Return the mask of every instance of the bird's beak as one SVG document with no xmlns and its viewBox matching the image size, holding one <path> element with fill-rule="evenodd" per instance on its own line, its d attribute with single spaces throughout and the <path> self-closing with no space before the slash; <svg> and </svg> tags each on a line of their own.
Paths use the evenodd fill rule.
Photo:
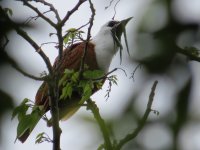
<svg viewBox="0 0 200 150">
<path fill-rule="evenodd" d="M 120 48 L 120 64 L 122 60 L 122 51 L 123 47 L 121 43 L 121 37 L 123 32 L 124 36 L 124 37 L 127 50 L 127 51 L 130 56 L 129 51 L 128 43 L 126 35 L 126 30 L 125 28 L 127 24 L 132 18 L 133 17 L 129 17 L 129 18 L 119 21 L 119 23 L 114 26 L 111 31 L 112 33 L 113 38 L 114 42 L 115 45 Z"/>
<path fill-rule="evenodd" d="M 129 17 L 129 18 L 119 21 L 119 23 L 114 26 L 111 31 L 112 33 L 113 38 L 115 43 L 119 48 L 120 46 L 120 50 L 121 48 L 122 50 L 121 39 L 122 34 L 123 32 L 126 37 L 126 28 L 125 30 L 126 25 L 132 18 L 133 17 Z"/>
<path fill-rule="evenodd" d="M 126 32 L 125 31 L 125 28 L 127 24 L 132 18 L 133 17 L 129 17 L 129 18 L 119 21 L 118 25 L 117 23 L 113 30 L 115 30 L 115 33 L 117 37 L 119 40 L 120 42 L 122 33 Z"/>
</svg>

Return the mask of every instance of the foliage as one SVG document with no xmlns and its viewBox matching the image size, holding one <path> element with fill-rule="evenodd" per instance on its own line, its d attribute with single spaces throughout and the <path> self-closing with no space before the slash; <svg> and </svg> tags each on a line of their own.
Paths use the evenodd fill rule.
<svg viewBox="0 0 200 150">
<path fill-rule="evenodd" d="M 39 120 L 42 114 L 43 114 L 42 109 L 38 106 L 34 105 L 29 99 L 25 98 L 18 107 L 17 107 L 13 110 L 12 119 L 13 119 L 17 116 L 19 123 L 17 127 L 17 135 L 16 140 L 20 137 L 28 130 L 31 132 Z M 27 112 L 31 107 L 32 110 L 30 114 L 27 113 Z"/>
<path fill-rule="evenodd" d="M 64 38 L 63 43 L 64 41 L 64 44 L 69 46 L 73 44 L 78 41 L 82 40 L 82 35 L 84 32 L 78 29 L 72 28 L 71 28 L 67 30 L 65 35 L 63 36 Z"/>
</svg>

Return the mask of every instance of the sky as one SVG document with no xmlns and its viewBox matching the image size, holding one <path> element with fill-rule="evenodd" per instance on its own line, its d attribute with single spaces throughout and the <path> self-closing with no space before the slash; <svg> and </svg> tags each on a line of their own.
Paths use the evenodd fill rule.
<svg viewBox="0 0 200 150">
<path fill-rule="evenodd" d="M 122 71 L 118 71 L 116 72 L 118 79 L 118 86 L 113 86 L 112 91 L 108 100 L 104 97 L 108 86 L 108 82 L 103 86 L 103 90 L 97 93 L 92 97 L 96 102 L 100 109 L 102 116 L 107 119 L 114 118 L 120 115 L 123 110 L 123 108 L 127 103 L 129 95 L 140 90 L 136 86 L 147 82 L 146 86 L 142 89 L 144 92 L 137 103 L 138 109 L 142 113 L 145 109 L 149 91 L 154 80 L 155 79 L 144 79 L 145 77 L 140 71 L 136 76 L 137 80 L 133 82 L 129 77 L 126 77 Z M 83 120 L 82 116 L 91 116 L 91 113 L 85 110 L 85 108 L 81 108 L 74 116 L 67 121 L 60 123 L 63 133 L 61 139 L 61 146 L 63 149 L 84 150 L 92 150 L 102 143 L 99 137 L 93 136 L 93 133 L 98 132 L 98 128 L 95 124 L 87 123 Z M 5 135 L 0 146 L 0 150 L 26 150 L 24 149 L 34 150 L 51 149 L 52 145 L 48 143 L 36 144 L 34 142 L 36 135 L 41 132 L 46 131 L 51 137 L 51 129 L 46 127 L 46 124 L 41 120 L 27 141 L 23 145 L 17 140 L 15 144 L 16 130 L 17 121 L 15 120 L 11 121 L 10 118 L 5 118 L 5 123 L 2 129 L 2 135 Z M 13 45 L 10 45 L 8 53 L 28 72 L 32 73 L 37 76 L 46 69 L 44 62 L 31 47 L 18 36 L 15 34 L 10 34 Z M 20 103 L 24 98 L 28 98 L 34 100 L 35 94 L 41 83 L 27 78 L 7 66 L 2 68 L 7 76 L 4 82 L 4 88 L 16 101 L 16 105 Z M 130 33 L 134 33 L 134 27 L 136 27 L 141 18 L 142 12 L 151 1 L 152 0 L 121 0 L 116 8 L 117 10 L 116 19 L 119 20 L 133 16 L 133 18 L 127 26 L 127 33 L 128 39 L 133 37 Z M 173 105 L 173 93 L 177 85 L 181 84 L 182 80 L 176 80 L 176 84 L 166 78 L 162 79 L 160 78 L 157 94 L 153 106 L 156 110 L 163 110 L 159 117 L 164 116 L 166 112 L 168 112 Z M 92 29 L 92 35 L 94 36 L 102 25 L 113 17 L 114 12 L 112 7 L 105 10 L 105 7 L 108 6 L 110 1 L 106 0 L 94 0 L 94 4 L 96 12 L 94 25 Z M 30 35 L 40 44 L 45 42 L 56 41 L 55 37 L 49 37 L 48 34 L 54 32 L 52 28 L 45 25 L 41 19 L 37 19 L 37 23 L 39 23 L 34 30 L 29 30 Z M 79 27 L 87 22 L 90 17 L 90 11 L 87 4 L 84 4 L 71 18 L 65 26 L 66 30 L 72 27 Z M 194 129 L 196 126 L 188 124 L 181 140 L 186 143 L 183 150 L 190 150 L 191 146 L 197 149 L 200 149 L 200 145 L 197 144 L 200 136 L 200 132 Z M 196 20 L 200 13 L 197 8 L 199 8 L 199 4 L 198 0 L 193 0 L 192 6 L 188 7 L 188 0 L 176 0 L 177 6 L 181 3 L 184 8 L 188 10 L 188 13 L 184 13 L 182 9 L 178 12 L 184 14 L 182 20 L 187 19 Z M 13 8 L 14 14 L 13 18 L 27 18 L 35 15 L 19 2 L 13 2 L 9 1 L 4 5 Z M 120 67 L 126 70 L 129 76 L 136 64 L 131 64 L 128 55 L 124 53 L 122 66 L 119 62 L 119 54 L 115 56 L 109 70 L 111 70 L 116 67 Z M 148 136 L 153 134 L 148 132 L 158 133 L 158 140 L 161 134 L 166 141 L 162 144 L 167 144 L 171 142 L 168 134 L 168 130 L 162 126 L 158 126 L 152 127 L 152 131 L 144 131 L 146 134 L 144 141 L 148 146 L 152 142 Z M 50 0 L 47 2 L 52 2 L 62 17 L 75 5 L 77 1 L 71 1 L 67 3 L 65 0 L 58 0 L 56 1 Z M 54 45 L 45 45 L 44 48 L 52 64 L 57 54 Z M 198 91 L 199 89 L 198 84 L 194 84 L 196 90 L 193 95 L 196 97 L 200 96 Z M 191 70 L 196 74 L 195 78 L 196 82 L 198 79 L 196 76 L 200 75 L 200 71 L 196 69 Z M 195 134 L 192 142 L 185 142 L 187 136 L 191 137 Z M 193 63 L 191 67 L 198 68 L 198 63 Z M 46 10 L 44 6 L 36 5 L 42 10 Z M 150 119 L 156 119 L 156 115 L 151 115 Z M 190 13 L 194 14 L 193 18 L 186 14 Z M 197 107 L 196 103 L 194 101 L 194 107 Z M 129 43 L 133 47 L 134 43 Z M 51 19 L 55 18 L 52 14 Z M 186 76 L 187 79 L 187 73 L 183 72 Z M 88 28 L 84 28 L 85 32 Z M 168 100 L 168 104 L 164 103 Z M 91 145 L 91 141 L 95 141 Z M 200 114 L 200 110 L 197 114 Z"/>
</svg>

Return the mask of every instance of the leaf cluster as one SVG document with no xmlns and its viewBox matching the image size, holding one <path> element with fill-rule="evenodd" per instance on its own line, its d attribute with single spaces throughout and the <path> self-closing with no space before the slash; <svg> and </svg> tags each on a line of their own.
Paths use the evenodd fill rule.
<svg viewBox="0 0 200 150">
<path fill-rule="evenodd" d="M 77 93 L 82 96 L 81 97 L 80 104 L 82 104 L 87 100 L 88 100 L 93 93 L 94 92 L 101 88 L 103 83 L 103 79 L 100 79 L 96 80 L 96 79 L 101 77 L 104 75 L 102 70 L 92 70 L 94 71 L 89 70 L 85 70 L 82 75 L 82 77 L 80 80 L 80 72 L 72 70 L 66 69 L 65 70 L 63 76 L 60 80 L 59 83 L 59 87 L 61 87 L 62 91 L 60 98 L 60 100 L 63 100 L 68 98 L 70 99 L 73 93 Z"/>
<path fill-rule="evenodd" d="M 84 32 L 75 28 L 71 28 L 67 30 L 66 33 L 63 38 L 63 41 L 65 45 L 69 45 L 69 46 L 73 44 L 73 43 L 81 40 L 82 39 L 82 35 Z"/>
<path fill-rule="evenodd" d="M 33 105 L 31 101 L 29 99 L 25 98 L 18 107 L 15 108 L 12 115 L 12 119 L 15 119 L 13 118 L 17 117 L 19 122 L 17 129 L 17 135 L 16 139 L 19 138 L 28 130 L 28 132 L 31 132 L 39 120 L 41 115 L 43 114 L 42 111 L 42 109 L 38 106 Z M 30 113 L 28 113 L 29 108 L 30 109 L 32 109 L 32 112 Z"/>
</svg>

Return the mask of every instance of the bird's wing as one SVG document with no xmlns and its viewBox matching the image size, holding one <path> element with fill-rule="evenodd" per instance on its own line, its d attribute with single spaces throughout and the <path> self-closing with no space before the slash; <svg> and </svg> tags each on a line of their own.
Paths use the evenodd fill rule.
<svg viewBox="0 0 200 150">
<path fill-rule="evenodd" d="M 69 48 L 64 50 L 62 59 L 61 60 L 61 61 L 58 61 L 58 56 L 56 59 L 54 63 L 54 70 L 56 70 L 56 66 L 57 68 L 59 64 L 60 65 L 58 70 L 59 72 L 63 73 L 66 68 L 68 69 L 72 69 L 76 71 L 78 71 L 80 67 L 81 61 L 84 54 L 85 44 L 86 43 L 78 43 L 74 45 L 73 45 Z M 85 61 L 84 63 L 88 65 L 89 69 L 94 70 L 94 69 L 98 69 L 98 66 L 96 62 L 96 56 L 94 51 L 94 47 L 95 47 L 92 43 L 88 43 L 88 47 L 86 55 Z M 60 62 L 60 64 L 58 63 Z"/>
<path fill-rule="evenodd" d="M 78 71 L 80 67 L 81 62 L 85 47 L 85 43 L 78 43 L 74 45 L 71 48 L 67 49 L 64 50 L 62 59 L 59 62 L 58 56 L 55 60 L 53 67 L 54 71 L 57 71 L 62 75 L 65 69 L 72 69 L 76 71 Z M 94 49 L 95 46 L 91 43 L 88 43 L 88 47 L 84 63 L 88 66 L 90 70 L 98 69 L 98 66 L 96 61 L 96 57 Z M 47 104 L 48 106 L 49 104 L 47 103 L 48 99 L 48 88 L 47 83 L 44 82 L 41 86 L 37 92 L 35 99 L 35 104 L 38 105 L 44 105 L 45 103 L 45 108 L 48 108 Z"/>
</svg>

